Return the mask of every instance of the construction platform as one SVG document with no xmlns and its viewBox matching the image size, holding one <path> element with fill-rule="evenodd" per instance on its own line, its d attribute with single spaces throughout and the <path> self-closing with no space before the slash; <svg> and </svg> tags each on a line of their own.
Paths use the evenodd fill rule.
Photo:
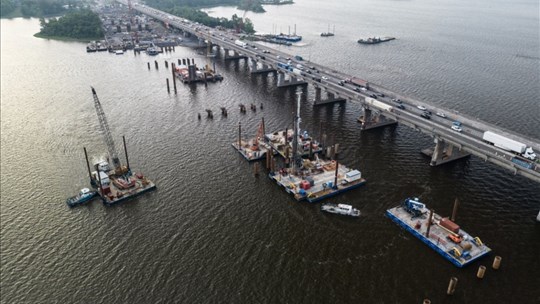
<svg viewBox="0 0 540 304">
<path fill-rule="evenodd" d="M 293 149 L 292 148 L 292 143 L 294 134 L 294 130 L 290 128 L 290 130 L 274 132 L 274 133 L 265 134 L 265 139 L 270 147 L 275 150 L 278 154 L 284 158 L 291 158 Z M 298 150 L 300 156 L 308 156 L 311 154 L 319 153 L 322 151 L 322 147 L 319 142 L 315 140 L 308 135 L 307 131 L 305 131 L 298 136 Z M 285 137 L 285 131 L 288 134 Z"/>
<path fill-rule="evenodd" d="M 491 249 L 484 244 L 478 237 L 473 237 L 466 232 L 460 229 L 456 224 L 437 214 L 433 213 L 431 225 L 429 225 L 428 211 L 426 208 L 416 216 L 407 211 L 403 205 L 386 210 L 386 215 L 400 226 L 412 234 L 455 265 L 460 268 L 467 265 L 491 252 Z"/>
<path fill-rule="evenodd" d="M 93 174 L 92 185 L 96 190 L 105 205 L 113 205 L 132 198 L 139 195 L 156 189 L 156 185 L 150 180 L 141 174 L 137 173 L 133 175 L 129 173 L 129 172 L 121 176 L 116 175 L 113 173 L 100 172 L 101 174 L 106 173 L 107 178 L 96 179 L 97 174 L 94 170 Z M 100 180 L 102 185 L 99 188 Z"/>
<path fill-rule="evenodd" d="M 247 141 L 241 140 L 240 143 L 240 148 L 239 146 L 239 142 L 232 143 L 233 148 L 237 150 L 246 160 L 251 161 L 259 160 L 265 157 L 267 152 L 272 149 L 268 144 L 263 141 L 258 140 L 254 138 Z"/>
<path fill-rule="evenodd" d="M 361 171 L 351 169 L 338 163 L 337 183 L 333 183 L 336 181 L 336 161 L 325 161 L 316 159 L 316 161 L 304 160 L 302 168 L 297 175 L 291 173 L 289 169 L 282 169 L 277 172 L 270 173 L 269 177 L 279 185 L 285 188 L 286 192 L 292 194 L 297 201 L 301 201 L 305 199 L 310 203 L 314 203 L 326 198 L 354 189 L 366 183 L 366 180 L 361 177 Z"/>
</svg>

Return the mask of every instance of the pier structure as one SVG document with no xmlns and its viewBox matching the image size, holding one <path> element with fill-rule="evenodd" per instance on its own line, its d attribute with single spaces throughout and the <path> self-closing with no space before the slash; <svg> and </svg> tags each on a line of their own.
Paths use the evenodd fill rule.
<svg viewBox="0 0 540 304">
<path fill-rule="evenodd" d="M 277 87 L 286 87 L 290 86 L 307 85 L 307 82 L 306 82 L 300 78 L 292 75 L 288 73 L 285 73 L 281 71 L 278 71 L 277 74 Z"/>
<path fill-rule="evenodd" d="M 245 59 L 249 58 L 247 56 L 243 54 L 232 48 L 230 48 L 222 47 L 224 55 L 223 56 L 224 60 L 230 60 Z"/>
<path fill-rule="evenodd" d="M 441 165 L 452 161 L 470 156 L 472 154 L 462 151 L 459 146 L 458 148 L 451 143 L 446 142 L 444 139 L 439 136 L 434 138 L 435 147 L 422 150 L 422 153 L 430 157 L 431 157 L 430 166 L 436 166 Z"/>
<path fill-rule="evenodd" d="M 382 114 L 381 110 L 374 109 L 365 103 L 362 108 L 363 108 L 363 115 L 358 118 L 358 120 L 362 125 L 361 130 L 367 130 L 397 124 L 397 121 Z"/>
<path fill-rule="evenodd" d="M 253 74 L 276 72 L 276 70 L 270 65 L 252 58 L 249 59 L 250 67 L 250 72 Z"/>
<path fill-rule="evenodd" d="M 314 102 L 314 106 L 319 106 L 324 105 L 341 102 L 345 102 L 347 98 L 340 97 L 339 92 L 334 93 L 325 88 L 322 87 L 316 84 L 314 84 L 315 94 L 313 101 Z M 326 98 L 322 98 L 322 93 L 323 89 L 326 94 Z"/>
<path fill-rule="evenodd" d="M 319 87 L 321 91 L 316 88 L 314 105 L 320 106 L 326 104 L 337 98 L 343 98 L 349 103 L 356 103 L 364 106 L 362 121 L 364 131 L 397 123 L 412 128 L 442 142 L 451 144 L 453 148 L 441 148 L 443 153 L 437 152 L 430 164 L 434 165 L 462 158 L 455 155 L 456 146 L 462 152 L 470 154 L 532 180 L 540 182 L 540 165 L 532 160 L 525 160 L 525 166 L 513 161 L 516 155 L 483 140 L 483 132 L 490 131 L 524 144 L 536 151 L 540 151 L 540 140 L 504 129 L 496 125 L 484 122 L 457 111 L 401 95 L 380 85 L 363 80 L 336 70 L 335 67 L 324 66 L 255 42 L 249 41 L 240 46 L 234 42 L 243 38 L 233 33 L 213 29 L 138 3 L 133 5 L 133 9 L 197 37 L 205 37 L 211 43 L 217 45 L 226 50 L 224 60 L 247 58 L 257 60 L 261 63 L 272 67 L 278 71 L 277 86 L 284 87 L 308 84 Z M 453 121 L 459 121 L 463 130 L 458 132 L 451 129 Z M 330 93 L 325 103 L 319 96 L 323 89 Z M 378 100 L 378 104 L 367 102 L 368 97 Z M 115 0 L 126 5 L 125 0 Z M 436 117 L 436 113 L 446 114 Z M 425 112 L 430 115 L 421 115 Z"/>
</svg>

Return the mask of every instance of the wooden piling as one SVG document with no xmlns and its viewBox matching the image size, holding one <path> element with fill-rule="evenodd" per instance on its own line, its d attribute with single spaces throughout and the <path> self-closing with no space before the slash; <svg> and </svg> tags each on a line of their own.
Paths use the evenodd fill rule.
<svg viewBox="0 0 540 304">
<path fill-rule="evenodd" d="M 239 122 L 238 137 L 238 147 L 240 151 L 241 145 L 241 122 Z"/>
<path fill-rule="evenodd" d="M 335 156 L 335 167 L 336 165 L 335 172 L 335 176 L 334 183 L 333 187 L 336 189 L 337 189 L 338 183 L 338 171 L 339 167 L 338 158 L 338 153 L 336 153 Z"/>
<path fill-rule="evenodd" d="M 456 216 L 459 203 L 458 199 L 456 197 L 454 204 L 453 210 L 451 218 L 451 221 L 455 221 Z"/>
<path fill-rule="evenodd" d="M 486 269 L 486 267 L 482 265 L 481 265 L 478 270 L 477 273 L 477 278 L 482 279 L 483 279 Z"/>
<path fill-rule="evenodd" d="M 498 270 L 500 267 L 501 262 L 502 258 L 502 257 L 499 256 L 495 256 L 492 266 L 493 269 Z"/>
<path fill-rule="evenodd" d="M 168 63 L 165 59 L 164 63 L 166 68 L 168 68 Z"/>
<path fill-rule="evenodd" d="M 455 277 L 451 277 L 448 287 L 447 292 L 448 295 L 453 295 L 455 291 L 457 285 L 458 279 Z"/>
<path fill-rule="evenodd" d="M 175 73 L 175 69 L 176 67 L 174 63 L 172 63 L 172 75 L 173 83 L 174 93 L 177 94 L 176 77 Z"/>
<path fill-rule="evenodd" d="M 170 93 L 170 89 L 169 80 L 167 77 L 166 82 L 167 88 L 167 92 Z"/>
<path fill-rule="evenodd" d="M 255 163 L 254 166 L 254 174 L 257 178 L 259 175 L 259 163 Z"/>
<path fill-rule="evenodd" d="M 155 68 L 158 69 L 159 69 L 157 60 L 155 60 Z"/>
<path fill-rule="evenodd" d="M 267 150 L 266 155 L 266 169 L 269 170 L 270 168 L 271 159 L 270 154 L 271 156 L 271 151 L 269 150 Z"/>
<path fill-rule="evenodd" d="M 432 221 L 433 217 L 434 210 L 432 209 L 431 208 L 429 218 L 428 220 L 426 234 L 426 238 L 430 239 L 429 238 L 429 234 Z"/>
<path fill-rule="evenodd" d="M 147 66 L 149 71 L 151 67 L 150 68 L 150 64 L 151 63 L 147 62 Z"/>
</svg>

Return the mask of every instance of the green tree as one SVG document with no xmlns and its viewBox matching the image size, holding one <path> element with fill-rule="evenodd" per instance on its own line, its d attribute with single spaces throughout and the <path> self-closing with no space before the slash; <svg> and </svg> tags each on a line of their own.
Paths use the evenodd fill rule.
<svg viewBox="0 0 540 304">
<path fill-rule="evenodd" d="M 1 0 L 0 5 L 0 15 L 3 16 L 9 15 L 11 13 L 16 9 L 16 5 L 14 1 L 12 0 Z"/>
</svg>

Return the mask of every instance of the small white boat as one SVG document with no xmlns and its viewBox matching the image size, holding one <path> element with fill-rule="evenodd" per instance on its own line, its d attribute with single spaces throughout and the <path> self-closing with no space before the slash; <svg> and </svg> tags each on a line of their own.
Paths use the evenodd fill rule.
<svg viewBox="0 0 540 304">
<path fill-rule="evenodd" d="M 124 54 L 124 51 L 122 50 L 116 50 L 115 53 L 116 55 L 120 55 Z"/>
<path fill-rule="evenodd" d="M 360 216 L 360 212 L 358 209 L 354 208 L 350 205 L 344 204 L 332 204 L 328 203 L 321 206 L 321 210 L 327 212 L 337 214 L 346 215 L 355 217 L 359 217 Z"/>
</svg>

